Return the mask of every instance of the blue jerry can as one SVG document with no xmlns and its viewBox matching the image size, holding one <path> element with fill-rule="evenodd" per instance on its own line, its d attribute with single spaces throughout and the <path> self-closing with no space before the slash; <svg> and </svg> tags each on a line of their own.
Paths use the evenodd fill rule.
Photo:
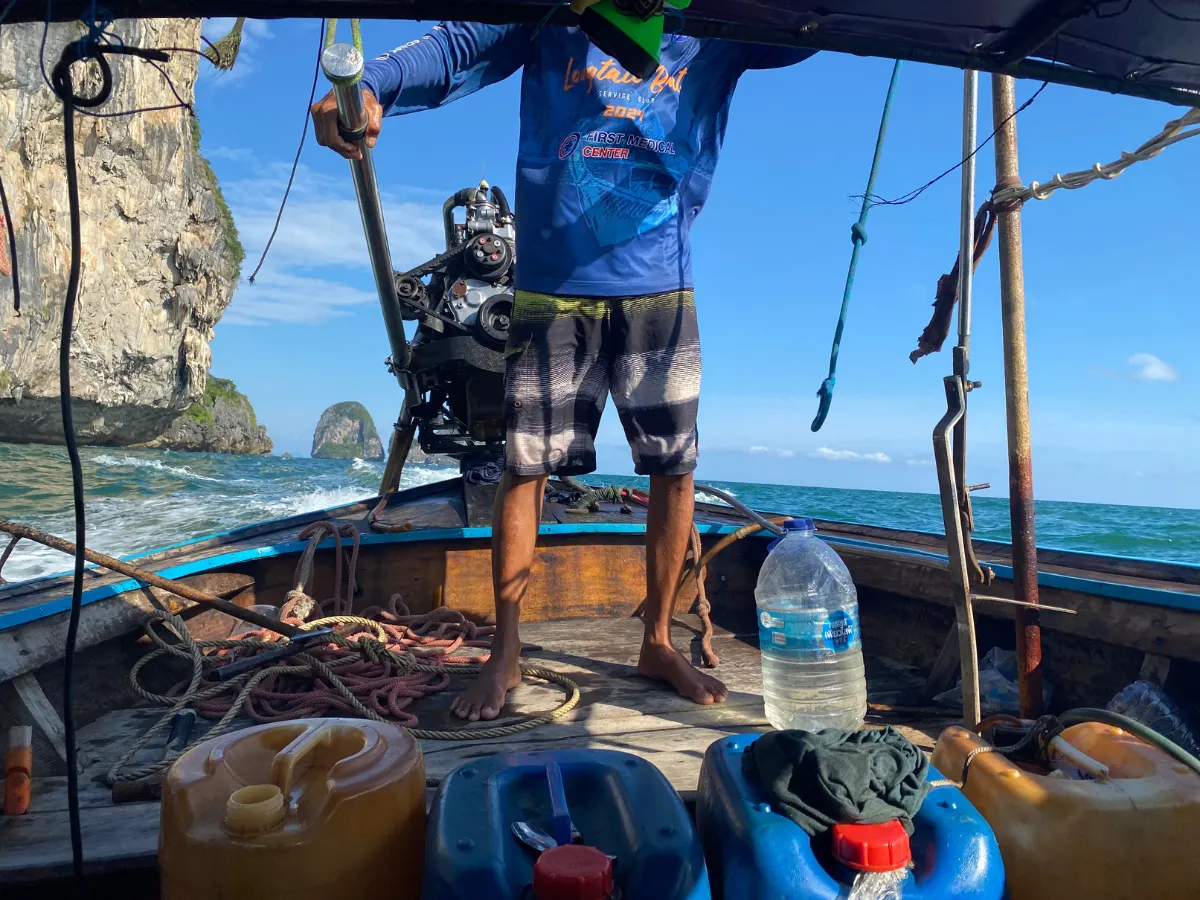
<svg viewBox="0 0 1200 900">
<path fill-rule="evenodd" d="M 817 860 L 809 835 L 791 820 L 772 811 L 760 787 L 744 779 L 741 754 L 759 735 L 751 734 L 722 739 L 709 746 L 701 771 L 696 818 L 713 881 L 713 897 L 725 900 L 760 897 L 775 900 L 836 900 L 847 896 L 852 872 L 844 869 L 836 876 Z M 958 789 L 952 786 L 933 787 L 914 820 L 914 832 L 910 840 L 914 867 L 901 886 L 903 900 L 942 900 L 946 898 L 972 898 L 998 900 L 1005 896 L 1005 877 L 1000 852 L 990 827 Z M 930 767 L 930 781 L 943 777 Z"/>
<path fill-rule="evenodd" d="M 710 900 L 711 894 L 700 840 L 683 802 L 662 773 L 647 761 L 622 752 L 603 750 L 567 750 L 487 756 L 458 768 L 443 781 L 434 800 L 427 825 L 425 873 L 421 900 L 526 900 L 531 897 L 536 854 L 514 837 L 512 823 L 522 821 L 549 835 L 569 836 L 573 829 L 581 841 L 613 857 L 612 878 L 621 900 Z"/>
</svg>

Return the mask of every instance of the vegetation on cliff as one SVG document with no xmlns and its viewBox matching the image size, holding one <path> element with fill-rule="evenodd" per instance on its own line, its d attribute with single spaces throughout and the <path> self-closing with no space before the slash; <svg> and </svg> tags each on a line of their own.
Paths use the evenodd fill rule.
<svg viewBox="0 0 1200 900">
<path fill-rule="evenodd" d="M 378 459 L 383 457 L 383 447 L 370 414 L 360 402 L 346 401 L 332 405 L 322 413 L 314 433 L 312 452 L 313 458 L 351 458 Z"/>
<path fill-rule="evenodd" d="M 143 445 L 147 447 L 191 451 L 260 455 L 269 454 L 274 447 L 264 427 L 258 424 L 254 410 L 248 398 L 238 390 L 232 381 L 209 375 L 203 397 L 176 419 L 162 436 Z"/>
</svg>

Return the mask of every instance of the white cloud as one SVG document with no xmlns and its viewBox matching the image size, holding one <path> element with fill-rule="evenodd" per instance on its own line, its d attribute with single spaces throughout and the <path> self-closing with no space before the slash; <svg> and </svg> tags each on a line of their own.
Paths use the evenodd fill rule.
<svg viewBox="0 0 1200 900">
<path fill-rule="evenodd" d="M 335 180 L 301 165 L 266 263 L 252 286 L 243 281 L 222 321 L 231 324 L 249 325 L 270 322 L 315 323 L 346 313 L 345 307 L 376 301 L 374 293 L 365 287 L 371 283 L 369 261 L 358 209 L 349 178 Z M 222 189 L 231 210 L 245 251 L 244 275 L 249 276 L 269 238 L 287 182 L 288 165 L 274 163 L 251 177 L 222 179 Z M 440 206 L 408 199 L 408 194 L 383 196 L 394 267 L 403 270 L 429 259 L 441 250 L 442 227 Z M 242 155 L 236 150 L 228 150 L 219 155 L 232 159 Z"/>
<path fill-rule="evenodd" d="M 228 70 L 220 70 L 206 63 L 201 66 L 201 79 L 211 80 L 214 85 L 228 86 L 236 83 L 254 72 L 258 69 L 258 57 L 263 44 L 275 36 L 269 23 L 263 20 L 247 19 L 243 25 L 241 41 L 233 68 Z M 202 27 L 202 36 L 215 43 L 228 34 L 236 21 L 234 17 L 217 17 L 204 20 Z"/>
<path fill-rule="evenodd" d="M 1139 380 L 1148 381 L 1176 381 L 1180 378 L 1178 372 L 1170 365 L 1155 355 L 1147 353 L 1137 353 L 1130 357 L 1127 363 L 1135 369 L 1133 377 Z"/>
<path fill-rule="evenodd" d="M 836 450 L 826 447 L 822 447 L 807 454 L 811 458 L 832 461 L 853 461 L 886 464 L 892 462 L 891 457 L 882 452 L 860 453 L 849 450 Z"/>
<path fill-rule="evenodd" d="M 931 466 L 933 465 L 933 461 L 928 459 L 920 458 L 910 458 L 905 461 L 908 466 L 920 467 Z"/>
<path fill-rule="evenodd" d="M 756 445 L 748 448 L 748 452 L 755 455 L 771 455 L 783 459 L 793 458 L 794 451 L 787 449 L 774 449 L 764 446 Z"/>
<path fill-rule="evenodd" d="M 375 294 L 321 278 L 300 276 L 284 272 L 264 270 L 253 285 L 248 285 L 243 278 L 234 299 L 222 319 L 225 324 L 258 325 L 281 322 L 292 324 L 312 324 L 345 314 L 345 307 L 378 302 Z"/>
<path fill-rule="evenodd" d="M 257 163 L 257 156 L 253 150 L 241 148 L 217 147 L 210 150 L 205 149 L 204 153 L 210 160 L 215 159 L 226 159 L 234 162 L 247 163 Z"/>
</svg>

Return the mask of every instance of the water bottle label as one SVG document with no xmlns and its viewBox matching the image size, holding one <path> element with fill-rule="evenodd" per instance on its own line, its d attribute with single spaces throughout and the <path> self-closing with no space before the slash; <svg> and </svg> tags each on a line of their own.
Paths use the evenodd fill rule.
<svg viewBox="0 0 1200 900">
<path fill-rule="evenodd" d="M 835 610 L 829 614 L 824 611 L 781 611 L 759 610 L 759 630 L 760 648 L 767 653 L 827 656 L 861 647 L 858 611 Z"/>
<path fill-rule="evenodd" d="M 858 633 L 858 624 L 855 618 L 843 610 L 835 610 L 828 618 L 823 625 L 821 634 L 822 642 L 826 648 L 835 652 L 841 652 L 849 649 L 854 643 Z"/>
</svg>

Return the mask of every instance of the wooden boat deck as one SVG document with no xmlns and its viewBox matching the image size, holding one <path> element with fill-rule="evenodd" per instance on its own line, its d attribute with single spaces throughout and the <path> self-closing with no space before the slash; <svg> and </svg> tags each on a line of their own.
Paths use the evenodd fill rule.
<svg viewBox="0 0 1200 900">
<path fill-rule="evenodd" d="M 631 753 L 655 763 L 687 800 L 696 789 L 703 754 L 710 744 L 725 735 L 766 730 L 756 638 L 718 629 L 713 644 L 722 661 L 715 673 L 731 688 L 728 702 L 703 708 L 636 674 L 635 666 L 642 625 L 633 618 L 601 620 L 563 620 L 522 626 L 523 643 L 539 648 L 527 653 L 528 662 L 564 673 L 577 682 L 582 695 L 578 707 L 559 722 L 497 741 L 478 742 L 424 741 L 426 776 L 435 783 L 459 765 L 486 754 L 567 748 L 607 748 Z M 112 804 L 109 790 L 98 780 L 113 760 L 158 719 L 158 709 L 112 711 L 81 730 L 81 757 L 87 766 L 80 780 L 85 855 L 88 872 L 103 873 L 154 866 L 157 849 L 159 803 Z M 32 808 L 24 817 L 0 818 L 0 885 L 62 876 L 70 870 L 70 855 L 65 776 L 35 779 Z M 925 679 L 922 672 L 880 659 L 867 659 L 869 698 L 874 706 L 868 725 L 893 724 L 921 748 L 931 750 L 940 729 L 957 721 L 952 712 L 927 717 L 896 715 L 896 708 L 913 703 Z M 563 691 L 558 687 L 528 680 L 510 694 L 506 717 L 544 713 L 562 703 Z M 447 690 L 422 701 L 415 709 L 424 728 L 454 728 L 463 725 L 449 713 L 449 702 L 466 681 L 456 678 Z M 675 626 L 676 646 L 688 648 L 686 622 Z M 161 757 L 161 746 L 147 748 L 140 758 L 150 762 Z M 698 640 L 691 640 L 690 650 L 698 660 Z"/>
</svg>

